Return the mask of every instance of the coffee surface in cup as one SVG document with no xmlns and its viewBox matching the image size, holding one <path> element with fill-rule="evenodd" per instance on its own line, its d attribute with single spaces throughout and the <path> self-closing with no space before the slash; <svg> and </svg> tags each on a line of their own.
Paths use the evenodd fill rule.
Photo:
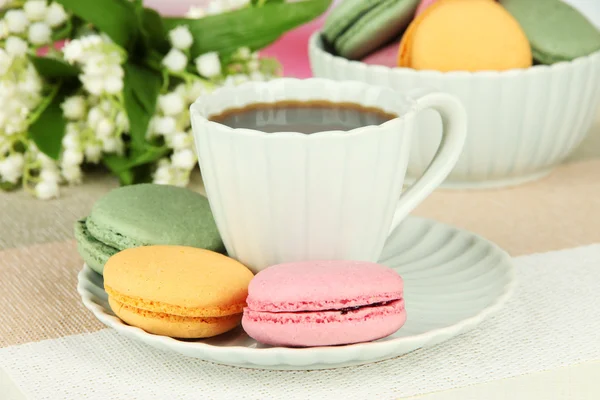
<svg viewBox="0 0 600 400">
<path fill-rule="evenodd" d="M 241 108 L 232 108 L 209 118 L 211 120 L 233 128 L 241 128 L 252 129 L 268 133 L 281 132 L 298 132 L 306 134 L 310 134 L 318 132 L 336 130 L 347 131 L 357 128 L 372 125 L 379 125 L 398 116 L 377 108 L 367 107 L 353 103 L 338 103 L 323 101 L 312 101 L 308 102 L 296 101 L 282 101 L 273 103 L 257 103 Z"/>
</svg>

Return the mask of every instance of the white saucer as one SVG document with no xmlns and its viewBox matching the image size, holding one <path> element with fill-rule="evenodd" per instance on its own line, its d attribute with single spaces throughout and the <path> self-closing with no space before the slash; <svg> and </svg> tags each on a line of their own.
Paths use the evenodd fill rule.
<svg viewBox="0 0 600 400">
<path fill-rule="evenodd" d="M 410 217 L 388 239 L 380 263 L 393 267 L 404 279 L 407 321 L 403 327 L 388 337 L 371 342 L 341 346 L 306 348 L 289 348 L 265 346 L 248 337 L 241 328 L 210 339 L 190 341 L 149 334 L 142 330 L 125 324 L 113 314 L 108 304 L 101 276 L 85 266 L 79 274 L 78 290 L 86 307 L 103 323 L 130 338 L 164 350 L 222 364 L 242 367 L 287 370 L 301 370 L 333 368 L 370 363 L 402 355 L 422 347 L 433 346 L 472 329 L 500 308 L 511 295 L 514 285 L 513 264 L 508 254 L 492 243 L 472 233 L 426 219 Z"/>
</svg>

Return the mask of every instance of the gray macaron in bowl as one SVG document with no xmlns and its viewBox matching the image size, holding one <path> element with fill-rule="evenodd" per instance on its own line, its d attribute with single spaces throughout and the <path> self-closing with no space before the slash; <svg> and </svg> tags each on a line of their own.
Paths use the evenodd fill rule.
<svg viewBox="0 0 600 400">
<path fill-rule="evenodd" d="M 368 64 L 333 54 L 325 43 L 320 30 L 311 35 L 309 43 L 309 56 L 313 76 L 339 80 L 356 80 L 392 88 L 404 93 L 421 88 L 439 90 L 457 96 L 466 108 L 469 119 L 468 135 L 463 152 L 457 164 L 442 186 L 446 188 L 484 188 L 516 185 L 543 177 L 570 155 L 585 138 L 600 107 L 600 50 L 574 59 L 547 65 L 535 65 L 529 68 L 500 71 L 480 71 L 476 72 L 458 71 L 444 72 Z M 441 120 L 435 112 L 427 110 L 417 116 L 417 131 L 413 138 L 406 180 L 414 180 L 423 174 L 435 154 L 441 139 Z"/>
</svg>

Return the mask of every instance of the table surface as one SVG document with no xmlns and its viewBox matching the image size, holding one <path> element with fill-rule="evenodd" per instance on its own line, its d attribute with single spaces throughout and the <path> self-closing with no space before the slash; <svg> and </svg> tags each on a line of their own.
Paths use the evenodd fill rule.
<svg viewBox="0 0 600 400">
<path fill-rule="evenodd" d="M 4 302 L 13 305 L 4 311 L 3 323 L 0 327 L 0 347 L 8 346 L 94 331 L 104 328 L 82 305 L 75 290 L 76 276 L 82 262 L 76 251 L 72 230 L 74 221 L 88 213 L 95 200 L 118 184 L 108 175 L 95 174 L 87 177 L 83 185 L 64 188 L 61 199 L 46 201 L 37 200 L 22 192 L 0 193 L 0 290 Z M 514 256 L 571 248 L 600 242 L 600 122 L 600 112 L 589 137 L 571 157 L 548 176 L 538 181 L 511 188 L 467 191 L 437 190 L 412 214 L 431 218 L 473 231 L 497 243 Z M 530 399 L 595 399 L 600 397 L 600 389 L 592 378 L 600 375 L 600 360 L 589 363 L 421 396 L 425 399 L 499 399 L 531 393 Z M 19 390 L 10 384 L 10 380 L 0 369 L 0 387 L 5 385 L 14 398 L 20 398 Z M 42 268 L 52 270 L 50 286 L 36 279 L 36 271 Z M 203 193 L 202 183 L 198 172 L 193 178 L 191 188 Z"/>
</svg>

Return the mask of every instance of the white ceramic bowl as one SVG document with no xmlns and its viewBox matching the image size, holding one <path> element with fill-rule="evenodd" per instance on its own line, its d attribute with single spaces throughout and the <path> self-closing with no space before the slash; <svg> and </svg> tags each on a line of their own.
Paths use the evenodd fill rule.
<svg viewBox="0 0 600 400">
<path fill-rule="evenodd" d="M 507 186 L 521 183 L 542 177 L 563 160 L 580 144 L 589 130 L 600 101 L 600 51 L 572 61 L 546 66 L 540 65 L 529 68 L 505 71 L 457 72 L 444 72 L 370 65 L 332 55 L 323 49 L 319 32 L 315 32 L 309 42 L 309 54 L 313 76 L 339 80 L 356 80 L 392 88 L 403 92 L 420 88 L 437 89 L 457 96 L 468 111 L 469 125 L 466 143 L 459 161 L 444 183 L 443 187 L 475 188 Z M 435 112 L 427 110 L 417 117 L 417 134 L 411 146 L 411 154 L 406 179 L 413 180 L 423 174 L 438 147 L 441 136 L 441 120 Z"/>
</svg>

